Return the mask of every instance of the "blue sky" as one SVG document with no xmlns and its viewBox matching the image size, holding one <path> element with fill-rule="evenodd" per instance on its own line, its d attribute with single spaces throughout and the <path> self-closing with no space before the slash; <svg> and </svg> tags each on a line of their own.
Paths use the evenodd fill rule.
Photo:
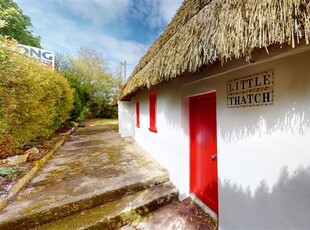
<svg viewBox="0 0 310 230">
<path fill-rule="evenodd" d="M 126 60 L 128 64 L 127 69 L 128 76 L 130 74 L 137 63 L 171 20 L 177 9 L 181 6 L 182 0 L 42 0 L 14 0 L 22 9 L 26 15 L 30 16 L 32 21 L 34 34 L 42 36 L 41 43 L 44 48 L 50 51 L 64 53 L 69 53 L 75 55 L 78 49 L 87 47 L 98 51 L 109 64 L 111 73 L 115 73 L 119 62 Z"/>
</svg>

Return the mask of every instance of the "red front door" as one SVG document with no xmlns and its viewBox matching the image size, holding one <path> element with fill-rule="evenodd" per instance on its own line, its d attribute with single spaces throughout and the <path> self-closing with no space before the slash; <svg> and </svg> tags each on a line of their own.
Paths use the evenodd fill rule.
<svg viewBox="0 0 310 230">
<path fill-rule="evenodd" d="M 216 92 L 206 94 L 190 98 L 189 108 L 190 118 L 190 192 L 194 194 L 210 208 L 216 213 L 218 214 L 218 188 L 217 165 L 217 142 L 216 119 Z"/>
</svg>

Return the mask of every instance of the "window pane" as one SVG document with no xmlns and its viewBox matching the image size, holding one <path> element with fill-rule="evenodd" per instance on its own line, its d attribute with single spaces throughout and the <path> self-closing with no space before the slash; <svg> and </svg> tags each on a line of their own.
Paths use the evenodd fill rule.
<svg viewBox="0 0 310 230">
<path fill-rule="evenodd" d="M 136 127 L 139 128 L 140 128 L 140 108 L 138 100 L 136 103 Z"/>
<path fill-rule="evenodd" d="M 153 132 L 157 132 L 156 123 L 156 98 L 157 94 L 156 93 L 152 93 L 151 95 L 150 93 L 149 100 L 149 109 L 150 121 L 150 125 L 149 130 Z"/>
</svg>

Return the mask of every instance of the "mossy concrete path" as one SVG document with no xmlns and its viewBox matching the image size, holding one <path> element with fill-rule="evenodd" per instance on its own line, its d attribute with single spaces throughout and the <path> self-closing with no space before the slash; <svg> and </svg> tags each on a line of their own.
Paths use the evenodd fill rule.
<svg viewBox="0 0 310 230">
<path fill-rule="evenodd" d="M 78 128 L 55 156 L 47 162 L 41 170 L 19 194 L 0 213 L 0 229 L 28 229 L 32 228 L 47 229 L 114 229 L 122 226 L 159 207 L 176 200 L 178 194 L 176 188 L 170 183 L 167 171 L 162 167 L 130 138 L 121 138 L 113 126 L 87 126 L 83 128 Z"/>
</svg>

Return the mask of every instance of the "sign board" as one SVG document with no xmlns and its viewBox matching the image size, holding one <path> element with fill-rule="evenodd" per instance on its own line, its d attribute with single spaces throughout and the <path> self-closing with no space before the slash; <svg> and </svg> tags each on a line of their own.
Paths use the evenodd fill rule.
<svg viewBox="0 0 310 230">
<path fill-rule="evenodd" d="M 37 59 L 42 63 L 45 65 L 49 66 L 52 70 L 54 70 L 54 66 L 55 58 L 54 53 L 41 49 L 34 47 L 18 44 L 18 48 L 20 49 L 22 53 L 28 55 Z"/>
<path fill-rule="evenodd" d="M 262 72 L 244 77 L 231 80 L 227 82 L 227 107 L 229 108 L 250 107 L 255 106 L 259 106 L 272 105 L 274 100 L 274 74 L 272 70 Z"/>
</svg>

